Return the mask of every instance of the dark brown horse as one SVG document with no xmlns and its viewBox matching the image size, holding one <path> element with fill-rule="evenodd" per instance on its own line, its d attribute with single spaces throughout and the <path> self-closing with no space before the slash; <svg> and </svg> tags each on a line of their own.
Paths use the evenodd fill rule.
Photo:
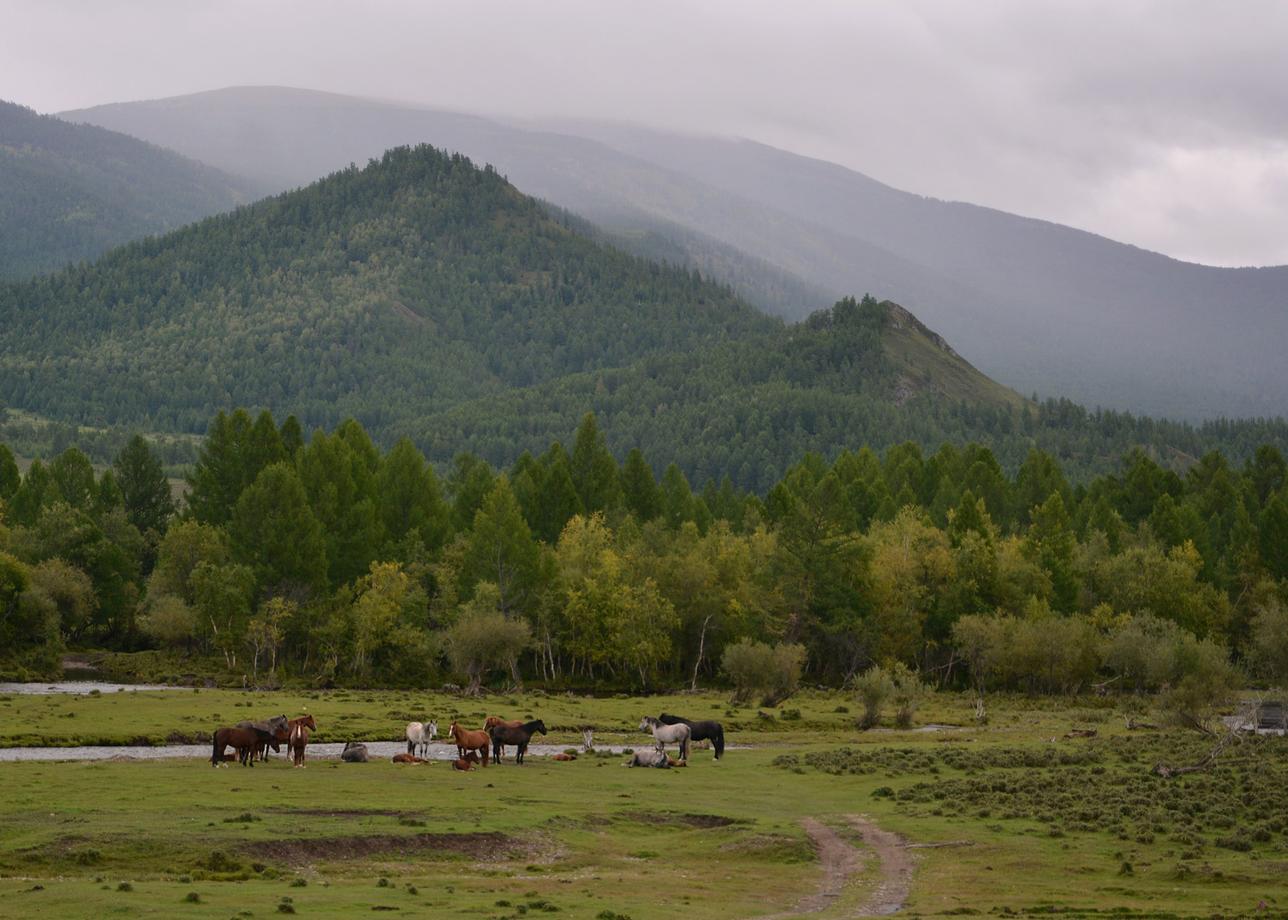
<svg viewBox="0 0 1288 920">
<path fill-rule="evenodd" d="M 479 751 L 481 755 L 481 764 L 484 768 L 488 765 L 489 751 L 491 739 L 487 731 L 481 730 L 468 730 L 461 727 L 457 722 L 452 721 L 448 734 L 455 742 L 458 748 L 458 756 L 464 758 L 467 751 Z"/>
<path fill-rule="evenodd" d="M 303 767 L 310 731 L 317 731 L 316 723 L 312 715 L 306 715 L 288 721 L 288 750 L 292 758 L 295 767 Z"/>
<path fill-rule="evenodd" d="M 493 728 L 500 726 L 511 728 L 520 728 L 523 724 L 522 719 L 506 720 L 494 715 L 486 718 L 484 726 L 484 730 L 490 733 Z M 502 745 L 495 759 L 499 760 L 504 754 L 504 745 Z"/>
<path fill-rule="evenodd" d="M 244 721 L 237 723 L 236 727 L 253 729 L 261 733 L 264 738 L 252 754 L 252 759 L 265 760 L 270 745 L 275 753 L 280 752 L 280 745 L 289 741 L 289 723 L 286 716 L 283 714 L 266 720 L 254 721 Z"/>
<path fill-rule="evenodd" d="M 546 728 L 542 720 L 535 720 L 516 727 L 511 727 L 504 725 L 497 725 L 491 728 L 489 733 L 492 738 L 494 761 L 499 764 L 502 759 L 502 750 L 503 744 L 512 744 L 516 746 L 515 764 L 519 766 L 523 764 L 527 748 L 534 733 L 546 734 Z"/>
<path fill-rule="evenodd" d="M 214 734 L 211 764 L 217 767 L 224 761 L 224 750 L 231 746 L 236 750 L 238 759 L 244 766 L 253 766 L 252 755 L 265 737 L 265 733 L 253 728 L 229 727 L 221 727 Z"/>
</svg>

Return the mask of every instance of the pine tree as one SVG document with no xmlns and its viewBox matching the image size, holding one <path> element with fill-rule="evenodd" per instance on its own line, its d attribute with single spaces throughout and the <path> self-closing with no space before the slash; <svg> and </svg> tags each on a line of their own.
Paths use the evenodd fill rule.
<svg viewBox="0 0 1288 920">
<path fill-rule="evenodd" d="M 607 446 L 604 436 L 598 428 L 594 413 L 587 413 L 578 428 L 571 457 L 571 468 L 572 478 L 585 513 L 608 510 L 617 507 L 621 501 L 621 485 L 619 481 L 617 464 Z"/>
<path fill-rule="evenodd" d="M 467 537 L 461 575 L 461 594 L 468 599 L 479 582 L 487 582 L 495 585 L 499 592 L 499 609 L 507 613 L 516 610 L 527 610 L 535 601 L 539 571 L 540 549 L 524 519 L 507 477 L 499 476 L 478 511 Z"/>
<path fill-rule="evenodd" d="M 237 500 L 229 528 L 230 538 L 238 558 L 254 568 L 257 582 L 261 588 L 298 587 L 318 589 L 325 585 L 327 572 L 326 546 L 322 530 L 308 503 L 308 496 L 294 468 L 285 462 L 268 466 Z"/>
<path fill-rule="evenodd" d="M 127 517 L 141 532 L 162 533 L 175 509 L 169 483 L 160 464 L 142 436 L 135 434 L 114 460 L 113 469 Z"/>
<path fill-rule="evenodd" d="M 317 432 L 308 446 L 299 453 L 296 464 L 300 479 L 325 540 L 329 579 L 333 587 L 350 582 L 366 573 L 382 542 L 382 532 L 375 502 L 361 492 L 358 479 L 366 476 L 365 461 L 355 456 L 347 441 L 337 434 L 329 435 Z"/>
<path fill-rule="evenodd" d="M 433 469 L 410 440 L 404 438 L 397 442 L 383 459 L 375 481 L 379 517 L 387 540 L 393 543 L 401 543 L 410 533 L 415 533 L 430 552 L 436 552 L 446 541 L 450 531 L 450 511 L 443 497 L 441 486 Z"/>
<path fill-rule="evenodd" d="M 642 523 L 650 521 L 660 513 L 660 492 L 652 470 L 639 449 L 635 448 L 629 452 L 621 474 L 621 478 L 624 502 L 627 509 Z"/>
<path fill-rule="evenodd" d="M 6 445 L 0 443 L 0 502 L 5 502 L 12 498 L 21 483 L 21 477 L 13 454 Z"/>
</svg>

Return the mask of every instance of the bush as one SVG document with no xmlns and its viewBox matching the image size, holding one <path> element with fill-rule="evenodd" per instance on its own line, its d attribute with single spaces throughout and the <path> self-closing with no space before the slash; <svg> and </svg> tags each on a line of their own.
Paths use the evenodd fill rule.
<svg viewBox="0 0 1288 920">
<path fill-rule="evenodd" d="M 879 723 L 881 710 L 886 700 L 894 691 L 894 683 L 889 673 L 879 666 L 875 665 L 854 679 L 853 684 L 863 708 L 863 714 L 858 722 L 859 728 L 865 730 L 873 727 Z"/>
<path fill-rule="evenodd" d="M 772 647 L 765 643 L 744 639 L 727 647 L 722 659 L 722 669 L 735 686 L 734 703 L 744 703 L 754 694 L 759 693 L 762 697 L 761 706 L 776 706 L 796 691 L 805 659 L 804 646 L 781 643 Z"/>
</svg>

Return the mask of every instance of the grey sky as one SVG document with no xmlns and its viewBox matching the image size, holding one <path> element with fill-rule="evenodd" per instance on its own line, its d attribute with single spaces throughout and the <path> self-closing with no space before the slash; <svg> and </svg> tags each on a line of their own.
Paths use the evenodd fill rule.
<svg viewBox="0 0 1288 920">
<path fill-rule="evenodd" d="M 484 2 L 119 0 L 0 0 L 0 96 L 47 111 L 247 84 L 280 84 L 422 103 L 482 113 L 608 118 L 707 133 L 740 135 L 844 164 L 895 186 L 933 196 L 965 200 L 1066 223 L 1185 259 L 1223 265 L 1288 264 L 1288 4 L 1269 2 L 940 2 L 667 2 Z"/>
</svg>

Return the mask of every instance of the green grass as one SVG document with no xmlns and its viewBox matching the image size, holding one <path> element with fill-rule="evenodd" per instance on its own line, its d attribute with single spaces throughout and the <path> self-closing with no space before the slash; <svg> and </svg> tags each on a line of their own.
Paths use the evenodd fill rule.
<svg viewBox="0 0 1288 920">
<path fill-rule="evenodd" d="M 1079 916 L 1098 914 L 1193 917 L 1252 911 L 1263 898 L 1273 912 L 1288 908 L 1288 836 L 1272 827 L 1288 777 L 1288 743 L 1239 744 L 1215 772 L 1165 782 L 1148 771 L 1157 758 L 1185 763 L 1205 744 L 1178 732 L 1129 733 L 1105 701 L 994 701 L 989 726 L 945 733 L 857 732 L 845 698 L 817 692 L 788 700 L 801 721 L 764 723 L 754 709 L 738 710 L 730 742 L 756 744 L 717 763 L 699 751 L 686 771 L 624 770 L 618 757 L 585 757 L 563 764 L 532 757 L 524 768 L 505 766 L 460 775 L 441 763 L 414 767 L 317 761 L 297 771 L 279 760 L 254 768 L 213 769 L 199 761 L 2 764 L 0 777 L 0 916 L 275 916 L 283 902 L 301 916 L 346 916 L 369 911 L 424 916 L 607 918 L 748 917 L 788 910 L 819 881 L 820 869 L 799 821 L 812 815 L 844 833 L 842 815 L 865 814 L 916 843 L 969 841 L 969 846 L 921 849 L 905 916 L 1052 911 Z M 189 721 L 200 725 L 308 706 L 331 741 L 342 724 L 357 736 L 390 739 L 400 733 L 403 711 L 440 717 L 495 712 L 544 717 L 556 743 L 574 742 L 583 723 L 630 742 L 639 714 L 665 708 L 722 718 L 727 700 L 714 695 L 640 699 L 527 695 L 470 700 L 418 694 L 344 691 L 291 695 L 206 691 L 85 698 L 10 698 L 0 702 L 5 743 L 34 734 L 63 744 L 89 723 L 102 735 L 160 735 Z M 846 917 L 878 880 L 870 859 L 821 918 Z M 918 720 L 967 722 L 967 699 L 934 696 Z M 1220 846 L 1225 814 L 1249 830 L 1247 850 Z M 1098 727 L 1097 738 L 1066 740 L 1059 736 L 1072 727 Z"/>
</svg>

